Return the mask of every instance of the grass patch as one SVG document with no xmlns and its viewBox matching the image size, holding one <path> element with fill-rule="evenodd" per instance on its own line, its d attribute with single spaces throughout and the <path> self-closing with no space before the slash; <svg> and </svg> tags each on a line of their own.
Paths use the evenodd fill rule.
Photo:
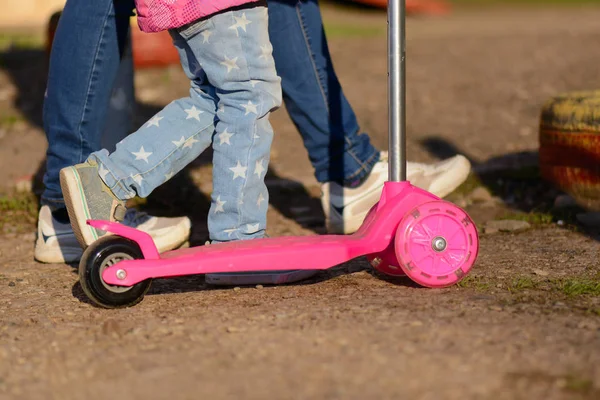
<svg viewBox="0 0 600 400">
<path fill-rule="evenodd" d="M 563 281 L 556 282 L 558 287 L 565 295 L 570 297 L 591 295 L 592 296 L 600 296 L 600 280 L 596 279 L 585 279 L 571 278 Z"/>
<path fill-rule="evenodd" d="M 554 221 L 554 217 L 551 213 L 537 212 L 531 212 L 529 213 L 514 213 L 506 214 L 498 219 L 505 220 L 515 220 L 524 221 L 529 223 L 533 225 L 543 225 L 550 224 Z"/>
<path fill-rule="evenodd" d="M 38 204 L 37 198 L 31 193 L 14 193 L 7 195 L 0 195 L 0 232 L 20 232 L 26 229 L 30 229 L 35 223 L 37 218 Z"/>
<path fill-rule="evenodd" d="M 482 182 L 480 178 L 475 174 L 471 173 L 463 183 L 453 192 L 448 197 L 448 198 L 457 196 L 455 197 L 465 196 L 469 194 L 478 187 L 482 186 L 487 188 Z"/>
<path fill-rule="evenodd" d="M 573 392 L 581 393 L 586 394 L 591 394 L 595 391 L 593 381 L 587 378 L 580 377 L 572 375 L 569 375 L 564 378 L 565 380 L 565 390 Z"/>
<path fill-rule="evenodd" d="M 10 128 L 17 124 L 21 122 L 25 122 L 25 120 L 21 115 L 17 114 L 8 114 L 4 115 L 0 115 L 0 128 Z"/>
<path fill-rule="evenodd" d="M 496 281 L 476 276 L 468 276 L 457 284 L 458 287 L 473 289 L 480 291 L 486 291 L 494 287 L 505 288 L 509 293 L 513 294 L 529 290 L 539 290 L 563 294 L 568 297 L 595 296 L 600 296 L 600 275 L 593 277 L 573 277 L 542 279 L 537 279 L 531 276 L 524 275 L 513 278 L 510 282 Z M 590 310 L 600 315 L 600 309 Z"/>
<path fill-rule="evenodd" d="M 507 285 L 507 290 L 512 293 L 526 290 L 537 289 L 541 283 L 536 281 L 531 277 L 525 276 L 521 276 L 516 278 L 511 282 Z"/>
<path fill-rule="evenodd" d="M 43 47 L 44 43 L 43 36 L 24 33 L 18 33 L 2 32 L 0 35 L 0 51 L 6 51 L 12 49 L 38 49 Z"/>
<path fill-rule="evenodd" d="M 600 318 L 600 308 L 590 308 L 586 310 L 588 311 L 587 312 L 596 316 L 599 316 Z"/>
<path fill-rule="evenodd" d="M 457 285 L 462 288 L 467 288 L 474 289 L 478 291 L 488 291 L 491 287 L 491 283 L 485 280 L 480 277 L 474 276 L 468 276 L 461 281 Z"/>
</svg>

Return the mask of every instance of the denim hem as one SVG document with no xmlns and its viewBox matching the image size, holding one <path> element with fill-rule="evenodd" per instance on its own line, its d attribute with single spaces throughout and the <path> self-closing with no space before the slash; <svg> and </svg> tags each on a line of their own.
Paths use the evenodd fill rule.
<svg viewBox="0 0 600 400">
<path fill-rule="evenodd" d="M 51 211 L 55 211 L 59 209 L 63 209 L 66 208 L 65 202 L 63 198 L 50 198 L 42 196 L 40 199 L 40 205 L 43 206 L 49 206 L 51 210 Z"/>
<path fill-rule="evenodd" d="M 374 166 L 380 159 L 380 152 L 376 151 L 363 162 L 356 157 L 352 151 L 349 151 L 348 154 L 352 155 L 362 166 L 358 168 L 355 172 L 348 177 L 346 177 L 342 183 L 345 187 L 356 186 L 363 182 L 370 174 Z"/>
</svg>

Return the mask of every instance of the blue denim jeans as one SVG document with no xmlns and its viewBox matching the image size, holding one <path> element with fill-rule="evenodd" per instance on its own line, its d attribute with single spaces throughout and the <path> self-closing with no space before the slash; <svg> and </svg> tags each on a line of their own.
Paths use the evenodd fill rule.
<svg viewBox="0 0 600 400">
<path fill-rule="evenodd" d="M 42 196 L 42 202 L 56 208 L 65 206 L 59 180 L 59 171 L 64 167 L 82 162 L 93 152 L 100 149 L 112 92 L 120 66 L 121 57 L 127 49 L 130 19 L 134 5 L 133 0 L 68 0 L 66 4 L 57 28 L 51 54 L 46 94 L 43 113 L 44 127 L 48 142 L 46 173 L 44 177 L 45 190 Z M 134 86 L 132 82 L 127 87 Z"/>
<path fill-rule="evenodd" d="M 281 105 L 281 83 L 276 71 L 269 39 L 267 9 L 263 5 L 220 13 L 170 32 L 179 54 L 183 69 L 191 83 L 190 95 L 170 103 L 137 131 L 123 139 L 110 154 L 104 149 L 89 155 L 98 163 L 100 176 L 118 198 L 125 200 L 138 196 L 145 197 L 195 159 L 212 144 L 213 150 L 213 183 L 212 202 L 208 220 L 210 238 L 213 242 L 259 238 L 265 236 L 268 193 L 264 180 L 268 164 L 273 131 L 269 122 L 270 113 Z"/>
<path fill-rule="evenodd" d="M 277 71 L 282 80 L 283 99 L 290 116 L 300 133 L 319 182 L 335 181 L 350 185 L 367 177 L 373 166 L 379 159 L 379 151 L 372 146 L 369 136 L 361 133 L 356 116 L 344 94 L 334 70 L 325 35 L 318 0 L 269 0 L 269 29 Z"/>
<path fill-rule="evenodd" d="M 42 203 L 58 207 L 63 204 L 59 181 L 60 168 L 82 162 L 93 152 L 99 149 L 111 93 L 119 68 L 122 52 L 126 48 L 129 18 L 134 5 L 132 0 L 67 0 L 57 31 L 52 52 L 47 97 L 44 106 L 44 125 L 49 145 L 47 156 L 47 169 L 44 181 L 46 189 L 42 196 Z M 333 68 L 327 45 L 317 0 L 269 0 L 269 28 L 276 67 L 282 80 L 283 96 L 288 112 L 301 134 L 319 182 L 338 181 L 348 184 L 366 177 L 379 157 L 379 153 L 371 144 L 367 134 L 361 134 L 354 112 L 345 97 Z M 114 137 L 123 136 L 128 132 L 124 131 Z"/>
</svg>

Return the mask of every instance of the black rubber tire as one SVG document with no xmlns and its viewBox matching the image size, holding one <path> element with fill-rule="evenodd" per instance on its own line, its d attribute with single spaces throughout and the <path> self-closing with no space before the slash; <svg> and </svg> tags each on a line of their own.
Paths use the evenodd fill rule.
<svg viewBox="0 0 600 400">
<path fill-rule="evenodd" d="M 151 284 L 151 279 L 146 280 L 133 286 L 128 290 L 119 289 L 111 290 L 111 286 L 107 285 L 102 279 L 101 274 L 103 264 L 112 257 L 118 254 L 123 254 L 128 256 L 132 259 L 142 259 L 143 255 L 137 243 L 119 236 L 106 236 L 101 238 L 88 247 L 83 254 L 79 266 L 79 273 L 80 283 L 85 294 L 97 305 L 106 308 L 123 308 L 132 306 L 142 301 Z"/>
</svg>

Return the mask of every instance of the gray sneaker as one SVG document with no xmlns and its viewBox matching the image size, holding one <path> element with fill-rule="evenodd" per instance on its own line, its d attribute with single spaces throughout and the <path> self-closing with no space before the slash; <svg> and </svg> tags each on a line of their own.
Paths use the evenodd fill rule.
<svg viewBox="0 0 600 400">
<path fill-rule="evenodd" d="M 98 174 L 99 170 L 97 163 L 92 161 L 61 169 L 60 174 L 61 187 L 73 230 L 78 241 L 84 249 L 106 233 L 87 225 L 86 221 L 90 219 L 113 221 L 122 221 L 125 217 L 126 211 L 125 202 L 118 199 L 104 183 Z"/>
</svg>

